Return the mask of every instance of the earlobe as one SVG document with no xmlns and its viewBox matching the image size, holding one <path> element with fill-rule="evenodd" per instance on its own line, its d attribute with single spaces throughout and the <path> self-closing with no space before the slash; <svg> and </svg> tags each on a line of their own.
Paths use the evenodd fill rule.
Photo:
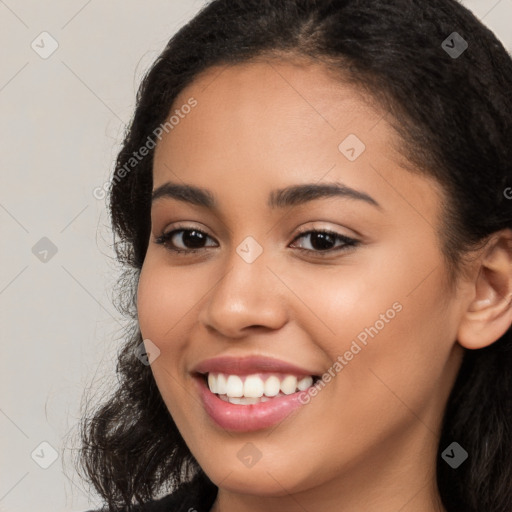
<svg viewBox="0 0 512 512">
<path fill-rule="evenodd" d="M 476 276 L 472 284 L 472 296 L 460 323 L 457 338 L 459 344 L 468 349 L 479 349 L 490 345 L 499 339 L 510 327 L 512 323 L 512 231 L 507 229 L 494 234 L 487 243 L 478 260 Z"/>
</svg>

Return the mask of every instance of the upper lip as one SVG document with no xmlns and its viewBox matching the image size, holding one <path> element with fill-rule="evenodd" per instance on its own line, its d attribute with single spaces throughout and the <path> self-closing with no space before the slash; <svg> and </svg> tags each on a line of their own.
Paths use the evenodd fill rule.
<svg viewBox="0 0 512 512">
<path fill-rule="evenodd" d="M 193 372 L 204 374 L 212 372 L 239 375 L 249 375 L 254 373 L 267 372 L 276 372 L 301 376 L 316 376 L 314 372 L 284 361 L 264 356 L 250 356 L 244 357 L 222 356 L 204 360 L 194 367 Z"/>
</svg>

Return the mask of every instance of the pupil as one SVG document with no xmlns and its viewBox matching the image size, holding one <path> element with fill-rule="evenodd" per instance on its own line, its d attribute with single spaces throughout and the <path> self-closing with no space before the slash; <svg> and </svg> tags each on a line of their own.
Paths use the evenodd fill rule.
<svg viewBox="0 0 512 512">
<path fill-rule="evenodd" d="M 190 248 L 202 248 L 202 242 L 204 242 L 204 238 L 202 234 L 194 230 L 190 230 L 192 231 L 187 231 L 183 233 L 182 238 L 183 236 L 183 243 Z M 194 235 L 199 238 L 196 238 L 196 242 L 200 242 L 198 243 L 194 243 Z"/>
<path fill-rule="evenodd" d="M 315 233 L 313 234 L 312 235 L 311 244 L 313 248 L 318 250 L 327 249 L 331 248 L 329 243 L 332 242 L 332 235 L 324 233 Z M 320 241 L 320 243 L 314 243 L 315 240 Z M 325 240 L 330 240 L 330 242 L 328 241 Z"/>
</svg>

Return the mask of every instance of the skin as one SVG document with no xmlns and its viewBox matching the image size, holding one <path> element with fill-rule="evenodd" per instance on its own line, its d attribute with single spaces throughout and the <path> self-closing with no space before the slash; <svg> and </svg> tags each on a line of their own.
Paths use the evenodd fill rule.
<svg viewBox="0 0 512 512">
<path fill-rule="evenodd" d="M 154 189 L 169 181 L 207 187 L 220 204 L 216 211 L 168 198 L 157 199 L 152 206 L 152 232 L 138 287 L 138 310 L 141 333 L 162 351 L 151 367 L 162 397 L 190 450 L 219 491 L 214 512 L 293 512 L 316 510 L 327 512 L 442 512 L 435 480 L 436 449 L 445 405 L 461 363 L 464 348 L 480 348 L 495 341 L 510 325 L 510 253 L 500 234 L 478 253 L 455 289 L 447 289 L 447 269 L 439 241 L 441 186 L 431 179 L 405 170 L 403 157 L 394 149 L 396 137 L 383 112 L 370 105 L 357 90 L 336 81 L 318 64 L 276 61 L 263 61 L 234 66 L 210 68 L 191 83 L 174 102 L 173 110 L 194 97 L 199 104 L 157 144 L 154 162 Z M 265 355 L 291 362 L 319 375 L 328 370 L 365 328 L 371 326 L 397 302 L 403 307 L 311 401 L 272 428 L 246 433 L 228 432 L 215 425 L 203 408 L 190 372 L 201 360 L 221 355 Z M 375 198 L 381 208 L 350 198 L 324 198 L 282 210 L 270 210 L 266 204 L 269 191 L 296 184 L 340 181 Z M 177 254 L 154 240 L 163 233 L 175 229 L 178 221 L 208 234 L 201 253 Z M 297 239 L 299 228 L 331 230 L 359 241 L 359 245 L 323 257 L 309 234 Z M 351 163 L 337 147 L 351 132 L 364 142 L 366 150 Z M 235 250 L 250 235 L 264 252 L 250 265 Z M 250 441 L 261 453 L 261 459 L 250 468 L 242 464 L 236 453 Z M 172 240 L 179 249 L 191 248 L 178 234 Z M 332 241 L 329 247 L 340 246 L 342 241 Z"/>
</svg>

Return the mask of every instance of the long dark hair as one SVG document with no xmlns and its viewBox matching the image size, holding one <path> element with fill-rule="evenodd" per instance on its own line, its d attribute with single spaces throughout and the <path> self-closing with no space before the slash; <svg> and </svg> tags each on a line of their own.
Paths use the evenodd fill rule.
<svg viewBox="0 0 512 512">
<path fill-rule="evenodd" d="M 140 85 L 135 113 L 116 163 L 109 196 L 116 254 L 125 269 L 118 291 L 119 306 L 131 320 L 117 364 L 118 386 L 91 416 L 85 413 L 80 427 L 82 444 L 79 461 L 88 479 L 110 508 L 148 501 L 164 489 L 176 488 L 203 472 L 183 440 L 160 395 L 150 368 L 133 355 L 142 340 L 136 317 L 135 291 L 149 240 L 153 150 L 135 165 L 127 163 L 167 119 L 177 95 L 206 68 L 232 65 L 259 57 L 302 58 L 321 63 L 366 93 L 388 112 L 386 119 L 401 135 L 401 152 L 420 172 L 438 179 L 447 194 L 441 235 L 443 254 L 455 280 L 462 268 L 463 256 L 494 231 L 512 227 L 512 204 L 504 192 L 512 181 L 512 60 L 502 44 L 471 12 L 454 0 L 212 0 L 171 39 Z M 443 504 L 449 512 L 510 512 L 512 506 L 512 345 L 510 328 L 499 340 L 484 349 L 466 350 L 461 368 L 446 407 L 437 460 L 437 482 Z M 441 458 L 442 450 L 455 441 L 469 453 L 468 460 L 454 470 Z M 469 44 L 460 56 L 446 50 L 455 46 L 454 37 Z"/>
</svg>

